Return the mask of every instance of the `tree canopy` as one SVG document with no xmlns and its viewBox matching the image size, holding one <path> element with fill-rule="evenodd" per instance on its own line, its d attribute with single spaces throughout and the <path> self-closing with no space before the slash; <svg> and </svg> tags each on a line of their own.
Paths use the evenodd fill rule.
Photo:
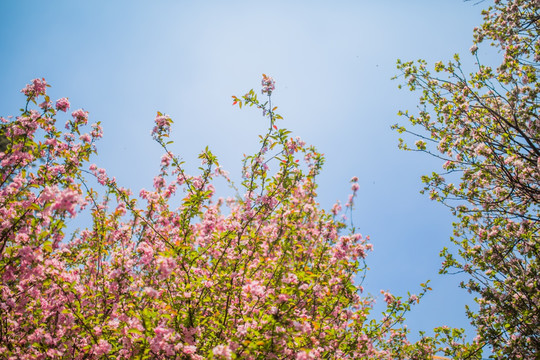
<svg viewBox="0 0 540 360">
<path fill-rule="evenodd" d="M 398 132 L 411 134 L 418 138 L 413 147 L 400 138 L 400 147 L 406 150 L 420 151 L 441 158 L 443 170 L 421 178 L 430 197 L 448 206 L 457 217 L 452 240 L 459 248 L 458 257 L 446 248 L 440 253 L 444 258 L 442 273 L 463 272 L 470 275 L 470 280 L 461 286 L 477 294 L 478 311 L 467 311 L 478 332 L 479 342 L 490 347 L 497 358 L 535 358 L 540 352 L 540 265 L 538 256 L 540 251 L 540 133 L 538 72 L 540 59 L 540 1 L 512 1 L 495 1 L 494 5 L 483 11 L 484 23 L 474 30 L 474 43 L 470 50 L 476 61 L 477 69 L 467 76 L 458 55 L 448 63 L 438 62 L 431 71 L 424 60 L 397 63 L 411 91 L 421 91 L 419 113 L 400 112 L 412 125 L 423 128 L 426 132 L 417 132 L 400 125 L 393 126 Z M 498 66 L 482 63 L 479 48 L 485 42 L 499 51 L 502 59 Z"/>
</svg>

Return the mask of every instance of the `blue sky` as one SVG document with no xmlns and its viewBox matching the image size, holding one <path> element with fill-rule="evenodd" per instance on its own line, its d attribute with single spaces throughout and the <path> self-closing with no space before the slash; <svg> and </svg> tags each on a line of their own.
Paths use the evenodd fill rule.
<svg viewBox="0 0 540 360">
<path fill-rule="evenodd" d="M 421 175 L 441 168 L 440 163 L 419 154 L 403 152 L 397 149 L 397 135 L 389 127 L 400 120 L 396 114 L 400 109 L 415 110 L 417 94 L 397 89 L 398 82 L 389 79 L 396 74 L 395 59 L 410 60 L 422 58 L 431 62 L 450 59 L 455 52 L 461 53 L 465 63 L 473 64 L 467 50 L 472 44 L 472 29 L 481 23 L 481 7 L 460 0 L 298 1 L 67 1 L 0 1 L 0 116 L 15 115 L 24 102 L 19 90 L 33 78 L 44 77 L 53 86 L 49 91 L 52 99 L 68 96 L 74 109 L 81 107 L 90 112 L 90 122 L 101 121 L 106 135 L 98 144 L 99 156 L 94 161 L 122 184 L 136 190 L 151 186 L 162 152 L 149 136 L 156 110 L 169 114 L 174 120 L 172 149 L 183 157 L 191 171 L 198 166 L 197 155 L 207 144 L 234 179 L 239 180 L 242 154 L 256 151 L 258 138 L 267 125 L 260 113 L 252 108 L 239 110 L 231 105 L 231 95 L 241 95 L 252 88 L 259 92 L 262 72 L 272 76 L 277 80 L 273 100 L 284 119 L 281 125 L 325 153 L 327 162 L 320 179 L 319 198 L 322 207 L 329 209 L 336 200 L 346 201 L 350 177 L 360 177 L 360 191 L 354 218 L 362 233 L 371 237 L 375 250 L 367 259 L 370 270 L 365 283 L 366 290 L 376 295 L 382 289 L 401 295 L 418 291 L 420 283 L 430 278 L 433 290 L 408 316 L 408 327 L 414 332 L 444 325 L 469 328 L 463 306 L 473 299 L 458 287 L 460 277 L 438 275 L 440 248 L 449 245 L 452 218 L 447 209 L 419 194 Z"/>
</svg>

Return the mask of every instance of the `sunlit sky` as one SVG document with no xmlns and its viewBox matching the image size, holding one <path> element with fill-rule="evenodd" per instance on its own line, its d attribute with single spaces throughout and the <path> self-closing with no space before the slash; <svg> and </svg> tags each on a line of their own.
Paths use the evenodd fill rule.
<svg viewBox="0 0 540 360">
<path fill-rule="evenodd" d="M 49 91 L 51 98 L 69 97 L 73 109 L 82 108 L 90 112 L 90 122 L 101 121 L 105 135 L 98 145 L 99 156 L 92 160 L 124 185 L 135 190 L 151 187 L 153 177 L 157 172 L 162 151 L 152 140 L 150 134 L 156 110 L 169 114 L 174 120 L 172 150 L 182 156 L 191 172 L 198 166 L 197 155 L 207 144 L 234 180 L 240 180 L 241 157 L 257 150 L 258 136 L 268 127 L 259 110 L 231 107 L 231 95 L 242 95 L 252 88 L 259 92 L 262 72 L 273 76 L 277 87 L 272 97 L 284 119 L 279 125 L 287 128 L 326 155 L 326 165 L 320 178 L 319 201 L 328 210 L 336 200 L 346 201 L 352 176 L 359 176 L 360 189 L 354 219 L 362 234 L 370 236 L 375 251 L 366 259 L 370 269 L 364 284 L 366 291 L 380 297 L 381 288 L 399 295 L 418 292 L 420 283 L 430 279 L 432 290 L 406 318 L 412 332 L 445 325 L 467 328 L 472 336 L 463 305 L 472 303 L 472 297 L 458 287 L 460 277 L 437 274 L 442 260 L 437 256 L 443 246 L 449 246 L 452 217 L 445 207 L 420 194 L 420 175 L 441 169 L 439 162 L 416 153 L 403 152 L 397 149 L 398 135 L 389 128 L 392 124 L 404 121 L 396 115 L 399 109 L 415 111 L 418 95 L 397 89 L 398 82 L 390 79 L 397 74 L 396 60 L 426 59 L 431 62 L 450 59 L 454 53 L 461 53 L 467 65 L 474 63 L 468 51 L 472 43 L 472 29 L 481 23 L 481 6 L 460 0 L 254 1 L 69 1 L 0 1 L 0 116 L 15 115 L 25 100 L 19 90 L 33 78 L 44 77 L 52 87 Z"/>
</svg>

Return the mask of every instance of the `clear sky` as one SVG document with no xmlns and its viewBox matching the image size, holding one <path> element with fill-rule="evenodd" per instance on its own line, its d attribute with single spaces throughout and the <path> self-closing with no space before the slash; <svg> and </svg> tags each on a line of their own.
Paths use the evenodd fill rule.
<svg viewBox="0 0 540 360">
<path fill-rule="evenodd" d="M 319 199 L 322 207 L 329 209 L 336 200 L 346 201 L 352 175 L 360 178 L 360 191 L 354 218 L 362 233 L 371 237 L 375 250 L 367 259 L 370 270 L 365 283 L 366 290 L 376 295 L 383 289 L 401 295 L 418 292 L 420 283 L 431 278 L 433 291 L 408 315 L 408 327 L 414 331 L 445 325 L 469 328 L 463 305 L 473 301 L 459 286 L 460 277 L 438 275 L 440 248 L 449 245 L 452 218 L 447 209 L 420 194 L 420 175 L 440 169 L 440 163 L 419 154 L 397 150 L 397 135 L 389 127 L 400 120 L 396 114 L 400 109 L 415 110 L 417 94 L 397 89 L 398 82 L 389 79 L 396 74 L 395 59 L 410 60 L 423 58 L 431 62 L 450 59 L 455 52 L 461 53 L 466 62 L 473 63 L 468 51 L 472 43 L 472 29 L 481 23 L 481 6 L 459 0 L 345 0 L 203 1 L 162 0 L 148 1 L 80 1 L 2 0 L 0 6 L 0 116 L 15 115 L 25 99 L 18 91 L 33 78 L 44 77 L 53 87 L 48 91 L 52 99 L 68 96 L 74 109 L 83 108 L 90 112 L 90 122 L 101 121 L 106 135 L 98 144 L 99 155 L 94 161 L 122 184 L 135 190 L 151 186 L 162 152 L 149 136 L 157 110 L 170 114 L 174 121 L 172 149 L 186 160 L 189 170 L 198 167 L 197 155 L 207 144 L 234 179 L 239 180 L 242 154 L 257 150 L 258 136 L 268 126 L 258 110 L 231 107 L 231 95 L 241 95 L 252 88 L 259 92 L 262 72 L 272 76 L 277 80 L 273 100 L 284 119 L 281 124 L 326 154 L 327 163 L 320 178 Z"/>
</svg>

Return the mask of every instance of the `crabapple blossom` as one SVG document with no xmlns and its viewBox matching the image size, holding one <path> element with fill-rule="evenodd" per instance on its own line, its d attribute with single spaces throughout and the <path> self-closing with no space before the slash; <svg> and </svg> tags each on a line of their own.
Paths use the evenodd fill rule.
<svg viewBox="0 0 540 360">
<path fill-rule="evenodd" d="M 262 86 L 262 91 L 263 95 L 265 93 L 269 95 L 275 90 L 275 82 L 273 78 L 264 74 L 263 73 L 263 78 L 261 82 Z"/>
<path fill-rule="evenodd" d="M 25 85 L 27 86 L 20 91 L 27 96 L 32 99 L 34 99 L 41 95 L 44 95 L 46 91 L 47 84 L 44 78 L 40 79 L 33 79 L 31 84 Z"/>
<path fill-rule="evenodd" d="M 81 109 L 77 109 L 79 110 L 75 110 L 72 114 L 73 119 L 74 119 L 78 122 L 84 125 L 85 124 L 87 123 L 88 116 L 88 112 Z"/>
<path fill-rule="evenodd" d="M 66 112 L 70 107 L 70 104 L 68 98 L 64 98 L 61 98 L 56 101 L 56 109 L 60 111 Z"/>
<path fill-rule="evenodd" d="M 224 359 L 228 360 L 232 358 L 232 352 L 230 348 L 228 346 L 224 345 L 217 345 L 213 350 L 213 355 L 220 359 Z"/>
<path fill-rule="evenodd" d="M 10 138 L 5 152 L 0 153 L 0 268 L 0 357 L 10 359 L 210 359 L 320 359 L 380 359 L 429 357 L 441 350 L 440 343 L 460 340 L 460 334 L 432 342 L 409 343 L 403 322 L 412 302 L 400 302 L 397 296 L 388 301 L 382 320 L 374 320 L 371 297 L 361 295 L 366 266 L 364 259 L 371 248 L 370 239 L 355 232 L 354 227 L 336 220 L 342 209 L 338 206 L 327 212 L 319 207 L 315 192 L 324 157 L 299 139 L 291 141 L 290 132 L 274 125 L 280 116 L 257 100 L 252 89 L 249 96 L 235 101 L 266 109 L 269 131 L 261 137 L 261 150 L 245 158 L 242 173 L 249 173 L 237 187 L 207 148 L 200 155 L 200 173 L 188 175 L 181 160 L 167 146 L 173 120 L 158 112 L 152 136 L 165 152 L 152 190 L 141 189 L 135 197 L 132 191 L 121 187 L 104 169 L 87 162 L 97 153 L 94 144 L 103 134 L 99 123 L 93 124 L 89 133 L 83 133 L 90 114 L 82 109 L 74 111 L 65 131 L 57 129 L 58 116 L 70 106 L 66 97 L 53 108 L 27 109 L 17 119 L 2 119 L 4 133 Z M 46 94 L 46 81 L 36 79 L 25 89 L 27 107 Z M 239 193 L 226 200 L 219 197 L 213 182 L 220 177 Z M 70 231 L 66 221 L 85 216 L 81 230 Z M 266 93 L 274 90 L 273 79 L 264 76 Z M 359 190 L 353 185 L 351 197 Z M 419 298 L 428 290 L 425 284 Z"/>
</svg>

